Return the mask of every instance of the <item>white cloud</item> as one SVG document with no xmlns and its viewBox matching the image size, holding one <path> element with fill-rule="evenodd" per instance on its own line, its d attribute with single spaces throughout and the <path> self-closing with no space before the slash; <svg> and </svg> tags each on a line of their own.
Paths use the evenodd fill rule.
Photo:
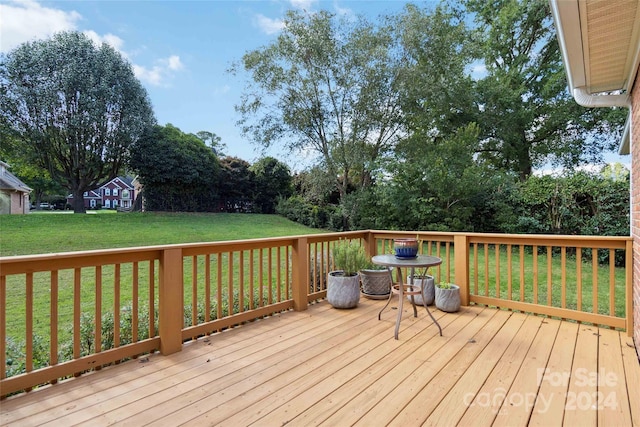
<svg viewBox="0 0 640 427">
<path fill-rule="evenodd" d="M 78 12 L 74 11 L 67 12 L 62 10 L 43 6 L 34 0 L 10 0 L 0 4 L 0 15 L 2 19 L 0 27 L 0 52 L 6 53 L 26 41 L 49 38 L 57 32 L 78 30 L 78 24 L 83 18 Z M 155 86 L 165 85 L 175 72 L 185 68 L 178 55 L 173 55 L 166 58 L 156 60 L 153 66 L 147 66 L 136 64 L 132 64 L 135 75 L 142 81 Z M 130 56 L 124 49 L 124 40 L 113 34 L 109 33 L 101 35 L 92 30 L 84 30 L 83 33 L 97 44 L 106 43 L 110 45 L 129 60 Z"/>
<path fill-rule="evenodd" d="M 167 60 L 168 66 L 170 70 L 174 70 L 175 71 L 180 70 L 184 68 L 184 66 L 181 62 L 180 57 L 176 55 L 171 55 Z"/>
<path fill-rule="evenodd" d="M 292 7 L 298 9 L 305 10 L 309 12 L 311 11 L 313 6 L 316 2 L 315 0 L 289 0 Z"/>
<path fill-rule="evenodd" d="M 136 77 L 142 81 L 155 86 L 160 86 L 163 82 L 163 71 L 161 67 L 155 66 L 151 68 L 147 68 L 139 65 L 133 64 L 133 70 Z"/>
<path fill-rule="evenodd" d="M 334 5 L 334 9 L 337 15 L 344 16 L 349 16 L 349 17 L 354 15 L 354 12 L 349 8 L 339 6 L 337 2 L 335 2 Z"/>
<path fill-rule="evenodd" d="M 284 22 L 282 20 L 269 18 L 261 14 L 256 14 L 254 20 L 255 25 L 264 32 L 269 35 L 277 33 L 282 30 L 284 26 Z"/>
<path fill-rule="evenodd" d="M 151 67 L 146 67 L 135 64 L 133 65 L 134 75 L 142 81 L 155 86 L 163 86 L 167 85 L 167 81 L 173 76 L 173 71 L 177 71 L 185 68 L 181 61 L 179 56 L 175 55 L 170 56 L 170 57 L 157 60 L 155 65 Z"/>
<path fill-rule="evenodd" d="M 11 1 L 0 4 L 0 15 L 2 19 L 2 25 L 0 25 L 0 51 L 5 53 L 25 42 L 49 37 L 57 32 L 72 30 L 76 29 L 76 23 L 82 18 L 80 14 L 74 11 L 68 12 L 45 7 L 31 0 Z"/>
<path fill-rule="evenodd" d="M 95 31 L 89 30 L 82 32 L 98 45 L 105 43 L 111 46 L 115 49 L 122 53 L 125 57 L 129 56 L 122 50 L 122 46 L 124 45 L 124 41 L 119 37 L 109 33 L 103 36 L 98 35 Z"/>
</svg>

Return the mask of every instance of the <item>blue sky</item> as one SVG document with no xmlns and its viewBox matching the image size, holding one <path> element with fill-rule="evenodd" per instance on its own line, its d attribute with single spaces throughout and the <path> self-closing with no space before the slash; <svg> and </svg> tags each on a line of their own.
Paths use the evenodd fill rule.
<svg viewBox="0 0 640 427">
<path fill-rule="evenodd" d="M 309 11 L 324 9 L 340 14 L 364 14 L 372 20 L 381 14 L 397 12 L 404 7 L 406 1 L 282 0 L 228 1 L 105 1 L 30 1 L 0 1 L 0 50 L 5 53 L 25 41 L 49 37 L 57 31 L 74 30 L 85 32 L 95 40 L 110 43 L 130 61 L 136 74 L 148 91 L 159 125 L 171 123 L 185 132 L 194 133 L 204 130 L 216 133 L 227 146 L 225 154 L 239 157 L 252 163 L 260 157 L 260 152 L 242 137 L 235 125 L 238 118 L 234 109 L 242 92 L 244 79 L 231 76 L 226 70 L 246 52 L 264 46 L 277 37 L 284 14 L 288 9 L 303 9 Z M 295 170 L 296 160 L 275 149 L 267 153 L 286 162 Z"/>
<path fill-rule="evenodd" d="M 252 0 L 237 1 L 221 0 L 177 1 L 157 0 L 135 1 L 126 0 L 78 1 L 12 1 L 0 0 L 0 51 L 5 53 L 28 40 L 47 38 L 57 31 L 76 30 L 84 32 L 95 40 L 110 43 L 130 61 L 136 74 L 148 91 L 159 125 L 171 123 L 185 132 L 194 133 L 202 130 L 216 133 L 226 145 L 225 154 L 239 157 L 252 163 L 262 154 L 242 136 L 235 124 L 239 120 L 233 106 L 239 103 L 245 80 L 231 75 L 227 71 L 233 61 L 239 60 L 244 53 L 268 44 L 278 35 L 285 12 L 290 9 L 305 10 L 311 12 L 323 9 L 339 14 L 363 14 L 372 21 L 381 15 L 400 11 L 407 2 L 403 0 Z M 266 153 L 288 163 L 292 170 L 300 170 L 306 164 L 291 154 L 274 149 Z M 629 164 L 629 156 L 606 154 L 606 161 Z M 422 6 L 436 4 L 432 1 L 412 2 Z"/>
</svg>

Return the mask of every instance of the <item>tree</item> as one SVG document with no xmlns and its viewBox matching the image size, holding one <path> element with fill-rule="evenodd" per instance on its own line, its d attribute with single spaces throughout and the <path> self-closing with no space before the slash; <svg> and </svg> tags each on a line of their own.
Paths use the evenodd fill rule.
<svg viewBox="0 0 640 427">
<path fill-rule="evenodd" d="M 155 121 L 151 105 L 145 90 L 134 75 L 131 65 L 114 49 L 105 43 L 97 47 L 87 36 L 77 32 L 65 32 L 54 35 L 51 39 L 27 42 L 3 57 L 0 63 L 0 116 L 19 137 L 23 151 L 32 153 L 38 164 L 49 172 L 52 179 L 67 188 L 74 197 L 74 213 L 85 213 L 83 193 L 117 176 L 125 165 L 130 147 Z"/>
<path fill-rule="evenodd" d="M 138 175 L 143 188 L 146 209 L 153 211 L 216 211 L 218 197 L 217 188 L 220 166 L 218 159 L 204 143 L 194 135 L 185 133 L 170 123 L 165 126 L 156 126 L 140 138 L 133 146 L 130 166 Z"/>
<path fill-rule="evenodd" d="M 287 165 L 272 157 L 264 157 L 253 164 L 250 168 L 253 173 L 255 181 L 255 196 L 256 210 L 262 213 L 273 214 L 279 198 L 288 198 L 292 193 L 292 179 L 290 171 Z"/>
<path fill-rule="evenodd" d="M 226 156 L 220 160 L 221 166 L 221 170 L 219 182 L 219 187 L 222 209 L 228 212 L 249 212 L 253 210 L 252 203 L 254 198 L 255 184 L 255 179 L 254 174 L 251 170 L 251 165 L 246 161 L 237 157 Z"/>
<path fill-rule="evenodd" d="M 549 3 L 536 0 L 465 0 L 464 4 L 477 25 L 473 39 L 479 43 L 479 58 L 486 67 L 487 75 L 477 82 L 477 102 L 482 111 L 479 121 L 483 143 L 479 150 L 482 159 L 500 168 L 517 172 L 521 180 L 527 179 L 534 168 L 549 162 L 573 168 L 583 163 L 602 161 L 602 150 L 612 150 L 617 142 L 616 136 L 622 128 L 625 113 L 621 110 L 589 109 L 579 106 L 571 97 L 567 89 L 566 77 L 551 16 Z"/>
<path fill-rule="evenodd" d="M 215 155 L 219 157 L 225 156 L 223 150 L 227 149 L 225 144 L 221 142 L 221 137 L 212 132 L 206 131 L 200 131 L 196 133 L 196 136 L 209 146 Z"/>
<path fill-rule="evenodd" d="M 400 61 L 394 48 L 390 25 L 377 28 L 362 20 L 351 22 L 337 19 L 326 11 L 305 15 L 291 11 L 286 14 L 284 29 L 276 40 L 266 47 L 246 53 L 240 64 L 251 76 L 240 104 L 236 108 L 241 115 L 240 123 L 244 135 L 265 148 L 282 141 L 287 150 L 293 153 L 315 153 L 326 171 L 335 179 L 341 198 L 345 196 L 351 183 L 356 183 L 360 187 L 371 185 L 371 170 L 375 168 L 378 158 L 393 147 L 400 135 L 402 114 L 395 87 Z M 238 74 L 240 65 L 236 65 L 231 71 Z"/>
<path fill-rule="evenodd" d="M 409 4 L 405 10 L 394 18 L 394 27 L 403 52 L 403 67 L 400 76 L 399 94 L 409 136 L 423 144 L 431 142 L 435 144 L 476 120 L 478 110 L 473 95 L 474 83 L 468 74 L 473 54 L 469 31 L 463 21 L 464 15 L 450 9 L 445 4 L 430 11 Z"/>
</svg>

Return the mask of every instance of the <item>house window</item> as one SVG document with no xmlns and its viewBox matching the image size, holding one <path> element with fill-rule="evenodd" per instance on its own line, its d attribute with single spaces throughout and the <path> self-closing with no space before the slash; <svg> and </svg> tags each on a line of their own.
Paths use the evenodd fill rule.
<svg viewBox="0 0 640 427">
<path fill-rule="evenodd" d="M 104 206 L 105 208 L 109 208 L 111 207 L 110 202 L 109 198 L 108 200 L 107 198 L 104 202 Z"/>
<path fill-rule="evenodd" d="M 84 192 L 83 195 L 85 197 L 89 196 L 88 195 L 88 192 Z"/>
<path fill-rule="evenodd" d="M 95 208 L 96 206 L 96 201 L 95 199 L 91 199 L 90 202 L 90 206 L 91 208 Z"/>
<path fill-rule="evenodd" d="M 113 201 L 113 206 L 115 209 L 118 205 L 118 200 L 116 199 L 114 200 Z"/>
<path fill-rule="evenodd" d="M 104 195 L 106 196 L 110 196 L 111 194 L 110 188 L 105 188 L 104 191 Z"/>
<path fill-rule="evenodd" d="M 130 198 L 129 194 L 129 190 L 125 189 L 122 192 L 122 199 L 128 199 Z"/>
<path fill-rule="evenodd" d="M 115 196 L 119 195 L 118 194 L 118 189 L 113 189 L 112 195 Z"/>
</svg>

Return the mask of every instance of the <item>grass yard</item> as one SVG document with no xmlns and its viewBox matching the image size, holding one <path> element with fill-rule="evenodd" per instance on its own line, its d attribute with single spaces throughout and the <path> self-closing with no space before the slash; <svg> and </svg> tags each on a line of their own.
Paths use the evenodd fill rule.
<svg viewBox="0 0 640 427">
<path fill-rule="evenodd" d="M 275 215 L 231 214 L 137 213 L 114 213 L 110 211 L 100 211 L 96 214 L 78 215 L 48 212 L 0 217 L 0 256 L 20 255 L 184 243 L 231 240 L 310 234 L 324 232 L 300 225 Z M 555 254 L 549 259 L 546 253 L 540 253 L 537 260 L 539 266 L 535 270 L 530 246 L 523 254 L 523 263 L 515 246 L 509 255 L 504 244 L 497 252 L 491 244 L 486 253 L 481 249 L 478 254 L 478 272 L 474 267 L 473 259 L 470 260 L 472 293 L 515 300 L 532 303 L 549 304 L 558 307 L 564 299 L 567 308 L 624 316 L 625 273 L 623 268 L 614 268 L 612 273 L 607 264 L 598 266 L 598 307 L 594 310 L 592 267 L 584 253 L 581 262 L 576 262 L 575 256 L 568 256 L 564 267 L 559 255 Z M 7 281 L 7 294 L 11 296 L 6 306 L 7 334 L 15 345 L 15 354 L 23 353 L 25 338 L 26 296 L 24 278 L 10 277 Z M 34 273 L 34 347 L 48 348 L 50 325 L 48 315 L 50 308 L 49 273 Z M 95 318 L 96 283 L 94 269 L 82 268 L 81 311 L 88 316 L 88 327 Z M 103 313 L 113 313 L 115 266 L 104 266 L 100 289 Z M 121 278 L 119 304 L 123 317 L 130 312 L 132 300 L 132 264 L 122 264 L 120 274 Z M 58 315 L 58 335 L 61 348 L 69 345 L 72 331 L 73 308 L 71 304 L 60 304 Z M 73 270 L 59 271 L 59 301 L 73 301 Z M 189 324 L 191 297 L 191 260 L 187 260 L 184 273 L 185 293 L 185 324 Z M 148 305 L 148 286 L 141 286 L 138 298 L 141 318 L 145 317 L 143 307 Z M 140 266 L 139 276 L 141 285 L 148 282 L 148 267 Z M 198 301 L 204 301 L 204 288 L 202 282 L 198 286 Z M 204 260 L 198 257 L 198 271 L 204 271 Z M 612 276 L 614 281 L 614 299 L 609 288 L 609 281 Z M 263 283 L 263 290 L 277 292 L 267 283 Z M 226 277 L 226 255 L 223 255 L 223 277 Z M 563 292 L 560 285 L 564 281 L 567 285 Z M 519 281 L 521 264 L 523 281 Z"/>
<path fill-rule="evenodd" d="M 39 212 L 26 215 L 4 215 L 0 217 L 0 256 L 22 255 L 184 243 L 249 239 L 318 233 L 324 231 L 306 227 L 275 215 L 188 213 L 116 213 L 112 211 L 98 211 L 94 214 L 78 215 L 61 212 Z M 24 350 L 25 334 L 26 296 L 24 280 L 20 277 L 9 277 L 7 281 L 7 293 L 10 297 L 7 302 L 6 313 L 10 352 L 21 354 Z M 50 327 L 48 315 L 50 308 L 49 273 L 35 273 L 33 277 L 34 348 L 41 348 L 37 353 L 47 354 Z M 87 325 L 92 324 L 96 295 L 96 287 L 94 269 L 82 268 L 81 311 L 89 317 Z M 72 332 L 73 304 L 59 304 L 58 331 L 60 349 L 68 348 Z M 114 266 L 105 266 L 103 270 L 103 282 L 101 288 L 102 309 L 104 313 L 113 313 L 114 289 Z M 121 270 L 120 306 L 124 317 L 131 306 L 131 264 L 123 264 Z M 59 274 L 59 290 L 58 301 L 73 301 L 73 270 L 61 270 Z M 139 297 L 141 307 L 147 305 L 149 286 L 141 286 Z M 148 267 L 142 265 L 139 272 L 141 284 L 148 282 Z M 187 266 L 185 270 L 185 296 L 188 297 L 191 269 Z M 141 308 L 141 314 L 147 308 Z"/>
<path fill-rule="evenodd" d="M 233 214 L 221 213 L 112 213 L 115 211 L 98 211 L 98 214 L 77 215 L 53 212 L 33 213 L 26 215 L 0 215 L 0 256 L 36 254 L 114 248 L 215 241 L 236 240 L 316 233 L 323 232 L 293 222 L 276 215 Z"/>
</svg>

